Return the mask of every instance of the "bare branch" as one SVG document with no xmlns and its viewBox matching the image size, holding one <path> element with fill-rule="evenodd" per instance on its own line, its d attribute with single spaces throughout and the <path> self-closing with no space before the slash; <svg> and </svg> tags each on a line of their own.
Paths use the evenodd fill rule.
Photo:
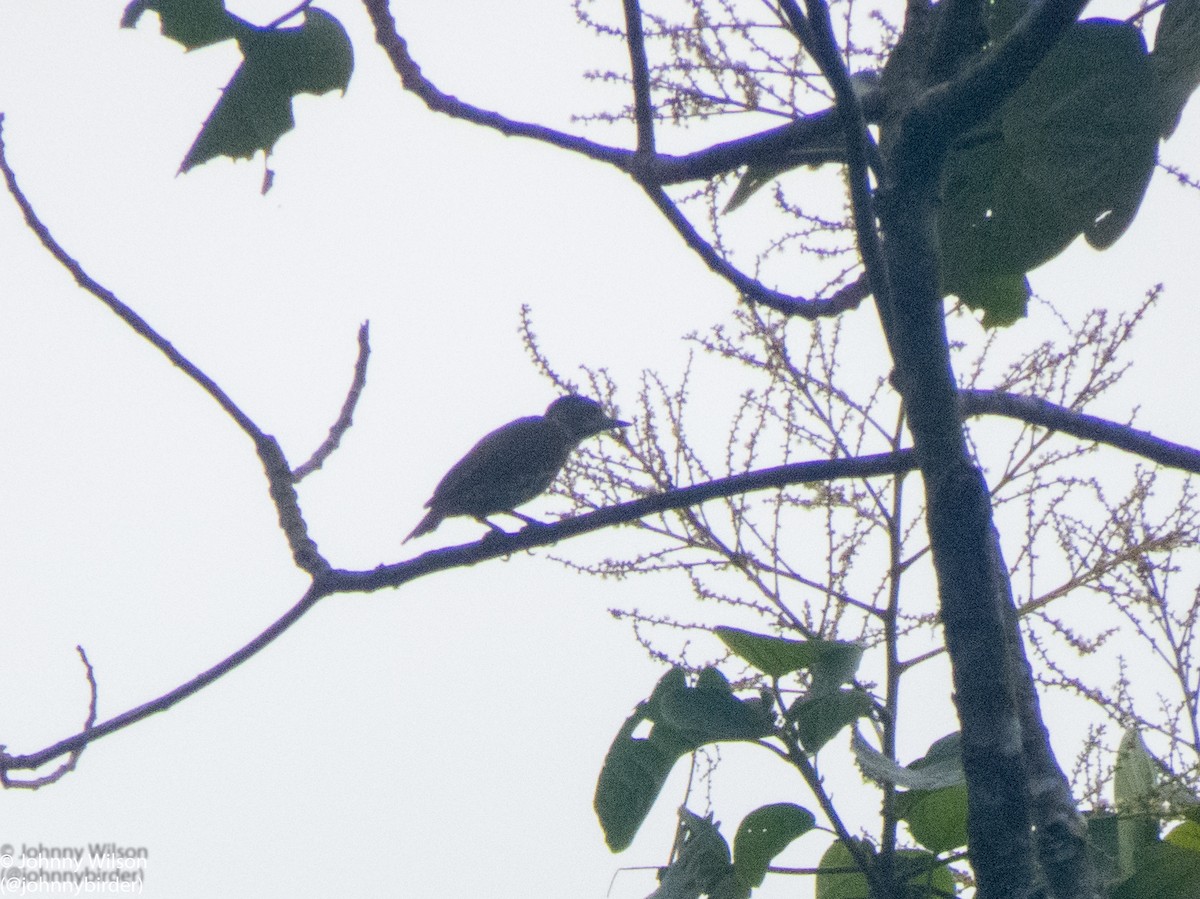
<svg viewBox="0 0 1200 899">
<path fill-rule="evenodd" d="M 1200 473 L 1200 451 L 1187 446 L 1167 441 L 1126 425 L 1068 409 L 1040 398 L 987 390 L 962 390 L 960 394 L 960 410 L 964 416 L 997 415 L 1012 418 L 1073 436 L 1127 451 L 1162 465 L 1194 473 Z"/>
<path fill-rule="evenodd" d="M 635 118 L 637 130 L 637 154 L 649 159 L 655 155 L 655 143 L 653 109 L 641 8 L 638 0 L 623 0 L 626 23 L 626 41 L 630 58 L 634 98 Z"/>
<path fill-rule="evenodd" d="M 34 753 L 23 755 L 0 755 L 0 771 L 23 770 L 34 769 L 66 753 L 77 753 L 93 741 L 131 725 L 151 715 L 168 709 L 184 699 L 198 692 L 259 652 L 287 630 L 314 605 L 316 601 L 328 592 L 321 589 L 318 582 L 314 582 L 298 603 L 269 627 L 240 649 L 220 662 L 189 681 L 163 695 L 94 726 L 94 714 L 82 731 Z"/>
<path fill-rule="evenodd" d="M 499 113 L 474 106 L 440 90 L 426 78 L 409 53 L 406 41 L 398 33 L 387 0 L 363 0 L 376 31 L 376 41 L 388 55 L 405 89 L 419 97 L 431 110 L 496 130 L 505 135 L 531 138 L 611 164 L 628 172 L 633 155 L 631 151 L 601 144 L 545 126 L 510 119 Z"/>
<path fill-rule="evenodd" d="M 869 283 L 881 313 L 890 317 L 893 301 L 889 273 L 882 253 L 869 171 L 868 158 L 878 154 L 866 125 L 862 105 L 851 83 L 833 34 L 828 8 L 824 0 L 807 0 L 813 45 L 810 49 L 834 92 L 839 119 L 842 125 L 846 146 L 846 163 L 857 241 Z M 785 11 L 796 4 L 792 2 L 784 5 Z M 789 15 L 797 16 L 797 9 Z"/>
<path fill-rule="evenodd" d="M 3 138 L 0 132 L 0 166 L 9 192 L 20 208 L 27 224 L 50 254 L 72 275 L 77 284 L 104 304 L 133 330 L 157 349 L 188 377 L 208 393 L 253 441 L 266 473 L 270 495 L 276 506 L 281 528 L 287 537 L 295 563 L 309 574 L 316 574 L 330 567 L 320 554 L 315 543 L 309 538 L 292 482 L 291 470 L 277 441 L 258 427 L 216 383 L 149 325 L 146 321 L 108 289 L 92 278 L 74 258 L 70 256 L 51 234 L 19 187 L 15 174 L 8 162 Z M 0 113 L 0 129 L 4 122 Z"/>
<path fill-rule="evenodd" d="M 806 299 L 787 295 L 771 289 L 740 271 L 720 255 L 679 210 L 672 199 L 660 188 L 650 185 L 644 185 L 645 192 L 684 240 L 687 245 L 701 257 L 712 271 L 729 281 L 748 302 L 757 303 L 787 314 L 809 319 L 835 315 L 858 306 L 868 294 L 865 283 L 856 282 L 843 288 L 829 299 Z"/>
<path fill-rule="evenodd" d="M 434 572 L 470 565 L 632 521 L 650 515 L 697 505 L 707 501 L 759 490 L 777 489 L 788 485 L 880 476 L 894 476 L 914 470 L 916 462 L 910 449 L 896 452 L 850 458 L 809 461 L 759 470 L 671 490 L 633 501 L 606 507 L 551 524 L 527 526 L 518 532 L 505 535 L 492 530 L 477 542 L 433 550 L 407 561 L 363 571 L 333 569 L 322 582 L 327 592 L 367 592 L 386 587 L 395 587 Z"/>
<path fill-rule="evenodd" d="M 353 423 L 353 414 L 365 386 L 368 360 L 370 352 L 369 339 L 369 322 L 364 322 L 360 328 L 358 336 L 359 352 L 355 366 L 353 379 L 342 408 L 326 439 L 317 449 L 309 460 L 294 469 L 292 479 L 295 484 L 322 466 L 324 461 L 336 450 L 342 437 Z"/>
<path fill-rule="evenodd" d="M 0 785 L 6 788 L 21 789 L 36 789 L 56 782 L 75 769 L 85 743 L 70 752 L 68 759 L 48 775 L 30 780 L 13 780 L 9 775 L 10 767 L 8 763 L 11 759 L 4 747 L 0 746 Z M 89 706 L 82 733 L 87 734 L 93 727 L 96 719 L 98 690 L 93 668 L 82 646 L 77 644 L 76 649 L 84 666 L 90 694 Z"/>
</svg>

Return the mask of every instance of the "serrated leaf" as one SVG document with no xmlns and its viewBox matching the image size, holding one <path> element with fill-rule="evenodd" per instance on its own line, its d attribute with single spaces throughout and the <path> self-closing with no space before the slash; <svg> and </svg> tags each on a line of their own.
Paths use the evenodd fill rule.
<svg viewBox="0 0 1200 899">
<path fill-rule="evenodd" d="M 352 51 L 348 37 L 338 21 L 320 9 L 309 8 L 303 26 L 295 28 L 252 29 L 238 37 L 244 58 L 181 164 L 181 173 L 216 157 L 249 158 L 260 150 L 269 153 L 278 139 L 293 127 L 292 98 L 299 93 L 322 93 L 347 87 L 353 64 Z"/>
<path fill-rule="evenodd" d="M 795 723 L 800 740 L 807 753 L 815 754 L 847 726 L 870 713 L 873 705 L 870 697 L 861 690 L 851 689 L 831 693 L 814 695 L 798 700 L 789 711 L 788 717 Z"/>
<path fill-rule="evenodd" d="M 1179 124 L 1183 109 L 1200 82 L 1200 4 L 1193 0 L 1167 0 L 1160 18 L 1150 59 L 1161 90 L 1161 133 L 1164 138 L 1169 137 Z"/>
<path fill-rule="evenodd" d="M 856 730 L 852 742 L 852 747 L 861 771 L 869 778 L 879 783 L 889 784 L 908 789 L 935 790 L 966 783 L 960 756 L 955 750 L 955 734 L 937 741 L 926 756 L 907 767 L 898 764 L 880 753 L 864 741 Z"/>
<path fill-rule="evenodd" d="M 792 841 L 815 827 L 815 817 L 809 810 L 795 804 L 785 802 L 765 805 L 748 814 L 740 824 L 734 839 L 733 865 L 740 878 L 751 887 L 757 887 L 763 883 L 769 865 Z"/>
<path fill-rule="evenodd" d="M 936 790 L 910 790 L 897 794 L 897 816 L 906 821 L 913 837 L 920 845 L 935 853 L 942 853 L 967 845 L 967 793 L 965 784 L 958 784 Z"/>
<path fill-rule="evenodd" d="M 134 0 L 125 7 L 120 24 L 124 29 L 134 27 L 144 12 L 154 12 L 159 16 L 161 35 L 182 44 L 189 51 L 239 36 L 252 26 L 226 11 L 223 0 Z"/>
<path fill-rule="evenodd" d="M 841 641 L 807 640 L 792 640 L 780 637 L 759 634 L 735 628 L 720 626 L 712 630 L 732 652 L 768 676 L 777 678 L 804 669 L 812 669 L 814 691 L 832 691 L 852 679 L 861 660 L 863 649 L 858 644 Z"/>
</svg>

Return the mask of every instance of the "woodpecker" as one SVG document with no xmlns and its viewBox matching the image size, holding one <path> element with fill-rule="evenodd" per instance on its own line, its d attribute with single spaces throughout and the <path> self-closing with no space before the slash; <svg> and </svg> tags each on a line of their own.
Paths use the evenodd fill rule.
<svg viewBox="0 0 1200 899">
<path fill-rule="evenodd" d="M 513 510 L 547 490 L 560 472 L 572 451 L 585 439 L 611 429 L 627 427 L 630 423 L 609 417 L 597 401 L 577 395 L 566 395 L 551 402 L 544 415 L 519 418 L 487 434 L 441 479 L 425 506 L 429 511 L 404 542 L 435 530 L 446 517 L 470 516 L 496 530 L 500 530 L 486 516 L 502 512 L 526 518 Z"/>
</svg>

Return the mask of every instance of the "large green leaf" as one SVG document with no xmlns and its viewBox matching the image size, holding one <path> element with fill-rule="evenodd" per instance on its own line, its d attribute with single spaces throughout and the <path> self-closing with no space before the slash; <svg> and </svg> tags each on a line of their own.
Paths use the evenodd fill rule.
<svg viewBox="0 0 1200 899">
<path fill-rule="evenodd" d="M 318 94 L 347 87 L 353 68 L 353 55 L 348 36 L 339 22 L 323 10 L 310 6 L 303 25 L 295 28 L 252 28 L 238 37 L 244 58 L 181 164 L 182 173 L 215 157 L 250 158 L 259 150 L 269 153 L 278 139 L 293 127 L 292 98 L 301 92 Z"/>
<path fill-rule="evenodd" d="M 1109 247 L 1125 230 L 1138 209 L 1156 161 L 1158 133 L 1158 86 L 1139 30 L 1124 23 L 1095 19 L 1075 24 L 1014 94 L 990 120 L 965 138 L 948 160 L 939 225 L 943 254 L 943 288 L 984 311 L 991 325 L 1011 321 L 1025 301 L 1024 274 L 1056 256 L 1082 232 L 1096 248 Z"/>
<path fill-rule="evenodd" d="M 855 732 L 852 745 L 859 767 L 866 776 L 875 781 L 915 790 L 936 790 L 965 783 L 965 777 L 962 767 L 958 732 L 937 740 L 922 758 L 905 767 L 888 758 L 870 746 Z"/>
<path fill-rule="evenodd" d="M 860 870 L 846 871 L 857 867 L 854 857 L 847 845 L 839 840 L 831 845 L 822 856 L 819 863 L 815 891 L 816 899 L 863 899 L 871 894 L 865 874 Z M 855 841 L 869 857 L 874 858 L 874 850 L 865 840 Z"/>
<path fill-rule="evenodd" d="M 1138 856 L 1138 865 L 1132 874 L 1118 885 L 1111 895 L 1113 899 L 1194 899 L 1200 895 L 1200 853 L 1164 842 L 1160 842 L 1143 848 Z"/>
<path fill-rule="evenodd" d="M 1188 849 L 1194 852 L 1200 852 L 1200 824 L 1192 820 L 1186 820 L 1175 827 L 1164 837 L 1165 841 L 1181 848 Z"/>
<path fill-rule="evenodd" d="M 896 895 L 908 899 L 944 899 L 957 895 L 952 875 L 946 866 L 930 853 L 920 850 L 898 850 L 894 857 L 895 873 L 904 886 Z M 845 871 L 857 867 L 854 858 L 847 845 L 839 841 L 830 846 L 821 858 L 816 881 L 816 899 L 864 899 L 871 895 L 865 875 L 860 871 Z M 866 842 L 859 839 L 857 843 L 874 863 L 875 850 Z"/>
<path fill-rule="evenodd" d="M 741 823 L 735 836 L 734 843 L 733 866 L 741 879 L 752 888 L 763 884 L 769 863 L 795 839 L 813 829 L 815 825 L 815 817 L 809 810 L 797 805 L 785 802 L 762 806 L 746 816 Z"/>
<path fill-rule="evenodd" d="M 597 783 L 594 805 L 609 847 L 615 852 L 628 848 L 677 760 L 705 744 L 722 741 L 759 739 L 774 732 L 775 721 L 768 706 L 759 699 L 741 700 L 734 696 L 726 679 L 715 669 L 704 669 L 694 687 L 688 686 L 683 669 L 675 667 L 659 680 L 650 698 L 638 706 L 619 731 L 608 752 Z M 652 725 L 647 737 L 633 736 L 647 722 Z"/>
<path fill-rule="evenodd" d="M 1183 109 L 1191 95 L 1200 84 L 1200 4 L 1194 0 L 1167 0 L 1160 18 L 1150 59 L 1161 90 L 1161 132 L 1163 137 L 1169 137 L 1178 125 Z"/>
<path fill-rule="evenodd" d="M 801 698 L 789 709 L 788 718 L 795 723 L 801 743 L 808 753 L 816 753 L 847 726 L 870 713 L 873 706 L 870 696 L 858 689 L 846 689 L 828 693 L 815 694 Z"/>
<path fill-rule="evenodd" d="M 903 880 L 904 886 L 903 896 L 907 899 L 945 899 L 956 895 L 956 887 L 952 876 L 947 866 L 939 861 L 933 854 L 921 850 L 903 849 L 895 853 L 895 867 L 897 875 Z"/>
<path fill-rule="evenodd" d="M 920 845 L 936 853 L 946 852 L 967 845 L 967 793 L 965 784 L 957 784 L 934 790 L 910 790 L 897 794 L 897 816 L 906 822 L 913 837 Z"/>
<path fill-rule="evenodd" d="M 864 651 L 859 644 L 841 641 L 809 640 L 800 641 L 755 633 L 735 628 L 720 626 L 712 630 L 731 651 L 768 676 L 777 678 L 804 669 L 811 670 L 813 677 L 813 692 L 833 691 L 854 677 Z"/>
<path fill-rule="evenodd" d="M 176 41 L 189 50 L 195 49 L 239 36 L 252 28 L 248 23 L 226 11 L 223 0 L 134 0 L 126 6 L 121 19 L 121 27 L 128 28 L 134 27 L 144 12 L 155 12 L 159 17 L 162 36 Z"/>
</svg>

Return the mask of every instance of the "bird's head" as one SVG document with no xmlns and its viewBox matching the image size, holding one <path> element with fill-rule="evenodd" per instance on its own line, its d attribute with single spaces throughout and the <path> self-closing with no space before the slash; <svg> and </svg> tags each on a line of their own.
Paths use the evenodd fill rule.
<svg viewBox="0 0 1200 899">
<path fill-rule="evenodd" d="M 550 404 L 545 413 L 545 418 L 561 427 L 578 440 L 615 428 L 626 427 L 630 423 L 609 417 L 598 402 L 585 397 L 573 394 L 561 397 Z"/>
</svg>

